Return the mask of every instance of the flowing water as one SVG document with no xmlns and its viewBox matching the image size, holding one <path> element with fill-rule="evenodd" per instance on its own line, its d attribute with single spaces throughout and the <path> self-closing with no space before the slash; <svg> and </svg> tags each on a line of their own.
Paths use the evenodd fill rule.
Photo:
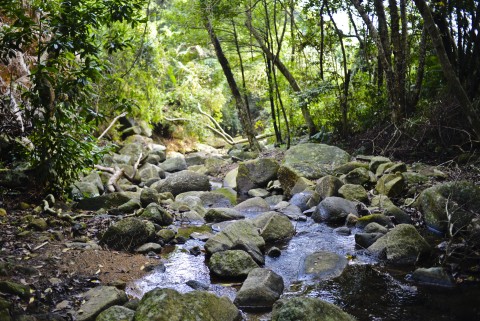
<svg viewBox="0 0 480 321">
<path fill-rule="evenodd" d="M 310 218 L 305 222 L 296 222 L 296 235 L 288 243 L 281 246 L 282 254 L 277 258 L 266 257 L 265 267 L 274 271 L 283 277 L 285 285 L 283 297 L 306 296 L 319 298 L 337 305 L 360 320 L 405 320 L 420 321 L 433 320 L 437 321 L 458 320 L 466 321 L 480 320 L 480 289 L 464 287 L 455 289 L 421 286 L 408 282 L 406 276 L 411 270 L 406 271 L 387 269 L 374 258 L 356 249 L 353 235 L 347 236 L 338 235 L 327 225 L 314 223 Z M 155 287 L 173 288 L 182 293 L 194 290 L 184 283 L 190 280 L 195 280 L 209 286 L 209 291 L 221 296 L 226 296 L 233 300 L 240 284 L 216 283 L 212 281 L 203 254 L 195 256 L 188 251 L 196 246 L 202 247 L 204 243 L 197 240 L 188 240 L 185 244 L 179 245 L 172 251 L 162 256 L 165 268 L 159 269 L 129 285 L 127 289 L 128 294 L 138 298 Z M 320 250 L 337 253 L 349 259 L 349 264 L 340 277 L 328 280 L 309 279 L 302 275 L 302 265 L 306 256 Z M 269 313 L 261 314 L 244 313 L 246 320 L 269 320 Z"/>
</svg>

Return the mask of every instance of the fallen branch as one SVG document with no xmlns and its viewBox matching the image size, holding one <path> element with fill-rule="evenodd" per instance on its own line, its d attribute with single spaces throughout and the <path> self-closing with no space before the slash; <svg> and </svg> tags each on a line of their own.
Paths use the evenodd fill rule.
<svg viewBox="0 0 480 321">
<path fill-rule="evenodd" d="M 131 176 L 126 173 L 124 169 L 117 166 L 113 167 L 107 167 L 99 165 L 95 165 L 94 168 L 98 169 L 98 170 L 112 174 L 112 176 L 108 179 L 107 186 L 107 190 L 109 193 L 118 192 L 123 192 L 122 188 L 118 185 L 118 181 L 123 177 L 124 177 L 128 180 L 134 184 L 139 183 L 135 179 L 136 174 L 139 166 L 142 161 L 143 153 L 140 153 L 138 158 L 133 167 L 133 171 Z"/>
<path fill-rule="evenodd" d="M 110 130 L 118 119 L 127 115 L 127 113 L 125 112 L 121 114 L 114 118 L 110 124 L 104 131 L 97 139 L 97 141 L 101 140 L 106 133 Z"/>
<path fill-rule="evenodd" d="M 258 140 L 263 139 L 269 137 L 271 137 L 275 135 L 274 133 L 269 133 L 271 134 L 263 134 L 256 136 L 257 141 Z M 242 140 L 234 141 L 233 144 L 239 144 L 248 142 L 248 139 L 240 139 Z"/>
</svg>

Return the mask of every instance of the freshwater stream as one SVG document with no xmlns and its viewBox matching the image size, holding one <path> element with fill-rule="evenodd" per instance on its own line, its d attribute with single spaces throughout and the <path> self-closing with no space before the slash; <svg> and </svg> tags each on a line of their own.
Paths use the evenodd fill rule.
<svg viewBox="0 0 480 321">
<path fill-rule="evenodd" d="M 356 248 L 353 233 L 349 236 L 343 236 L 334 232 L 332 227 L 314 222 L 309 217 L 306 222 L 295 222 L 296 234 L 288 243 L 281 246 L 282 254 L 277 258 L 266 257 L 265 267 L 270 269 L 282 276 L 285 284 L 284 297 L 305 296 L 316 297 L 337 305 L 360 320 L 398 320 L 427 321 L 480 320 L 480 289 L 465 287 L 450 289 L 417 285 L 408 281 L 408 274 L 414 270 L 398 270 L 388 269 L 375 258 Z M 190 249 L 196 246 L 203 248 L 204 242 L 191 239 L 182 245 L 178 245 L 166 253 L 162 253 L 162 258 L 165 268 L 160 268 L 127 286 L 127 294 L 139 298 L 145 293 L 157 287 L 172 288 L 182 293 L 194 290 L 185 283 L 191 279 L 209 286 L 209 291 L 221 296 L 226 296 L 233 300 L 241 284 L 235 283 L 218 283 L 212 280 L 205 264 L 205 254 L 195 256 L 189 253 Z M 301 274 L 303 261 L 307 255 L 320 250 L 334 252 L 348 258 L 349 262 L 341 276 L 331 279 L 310 279 Z M 256 314 L 244 313 L 245 320 L 270 320 L 270 313 Z"/>
</svg>

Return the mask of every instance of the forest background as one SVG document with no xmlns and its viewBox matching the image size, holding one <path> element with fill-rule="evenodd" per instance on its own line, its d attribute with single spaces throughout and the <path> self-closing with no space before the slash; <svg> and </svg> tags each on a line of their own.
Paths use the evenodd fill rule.
<svg viewBox="0 0 480 321">
<path fill-rule="evenodd" d="M 38 185 L 61 193 L 84 168 L 90 168 L 110 147 L 97 138 L 116 116 L 123 115 L 153 129 L 159 137 L 185 140 L 205 140 L 214 133 L 231 142 L 231 137 L 244 133 L 252 149 L 261 149 L 255 136 L 262 134 L 269 136 L 272 143 L 289 147 L 294 138 L 306 135 L 319 142 L 358 143 L 364 152 L 391 153 L 402 151 L 456 155 L 474 151 L 480 137 L 479 97 L 480 93 L 480 7 L 475 0 L 363 0 L 232 0 L 49 0 L 0 0 L 0 167 L 19 166 L 30 169 Z M 109 131 L 111 138 L 122 135 L 117 131 Z"/>
</svg>

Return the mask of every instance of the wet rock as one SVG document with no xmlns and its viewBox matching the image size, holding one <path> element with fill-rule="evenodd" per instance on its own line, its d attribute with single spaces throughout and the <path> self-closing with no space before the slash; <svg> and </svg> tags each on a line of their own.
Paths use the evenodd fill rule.
<svg viewBox="0 0 480 321">
<path fill-rule="evenodd" d="M 335 176 L 327 175 L 318 180 L 316 184 L 315 191 L 319 196 L 320 198 L 319 202 L 320 201 L 328 197 L 334 196 L 338 196 L 338 190 L 343 186 L 343 182 Z"/>
<path fill-rule="evenodd" d="M 242 320 L 240 312 L 228 298 L 224 297 L 218 297 L 211 293 L 202 291 L 195 291 L 183 294 L 171 289 L 161 289 L 157 288 L 144 295 L 135 313 L 135 321 L 197 321 L 201 320 L 218 321 L 238 321 Z"/>
<path fill-rule="evenodd" d="M 348 214 L 357 214 L 356 203 L 347 200 L 342 198 L 333 196 L 325 198 L 316 208 L 314 214 L 313 212 L 312 218 L 316 223 L 326 221 L 332 223 L 343 223 Z"/>
<path fill-rule="evenodd" d="M 298 221 L 306 221 L 306 217 L 303 213 L 298 206 L 292 204 L 288 204 L 288 206 L 276 209 L 277 211 L 286 216 L 291 220 Z"/>
<path fill-rule="evenodd" d="M 406 185 L 402 173 L 398 173 L 396 174 L 388 174 L 384 175 L 378 180 L 375 188 L 378 193 L 386 195 L 392 197 L 400 195 L 403 191 Z"/>
<path fill-rule="evenodd" d="M 158 203 L 159 199 L 158 197 L 158 193 L 155 189 L 147 187 L 145 188 L 143 188 L 140 194 L 140 200 L 142 207 L 147 207 L 149 204 L 154 203 Z"/>
<path fill-rule="evenodd" d="M 307 204 L 311 197 L 312 197 L 313 191 L 305 191 L 303 192 L 297 193 L 293 195 L 291 199 L 289 200 L 290 204 L 297 206 L 302 212 L 310 208 Z"/>
<path fill-rule="evenodd" d="M 204 217 L 206 222 L 220 222 L 224 221 L 233 220 L 243 219 L 244 217 L 245 216 L 238 211 L 234 209 L 230 208 L 213 208 L 208 210 Z"/>
<path fill-rule="evenodd" d="M 71 195 L 73 200 L 77 201 L 81 200 L 85 198 L 89 198 L 96 197 L 100 196 L 100 192 L 98 188 L 94 183 L 80 181 L 75 183 L 72 186 Z"/>
<path fill-rule="evenodd" d="M 281 254 L 281 250 L 279 248 L 275 247 L 271 247 L 267 252 L 267 256 L 275 258 L 280 256 Z"/>
<path fill-rule="evenodd" d="M 303 271 L 307 276 L 311 276 L 317 279 L 329 279 L 334 278 L 340 276 L 347 265 L 348 262 L 346 258 L 335 253 L 324 251 L 318 251 L 307 256 L 305 260 L 304 265 Z"/>
<path fill-rule="evenodd" d="M 190 191 L 209 191 L 211 187 L 208 177 L 205 175 L 200 174 L 190 171 L 187 170 L 172 174 L 165 179 L 158 182 L 154 183 L 151 187 L 156 189 L 159 193 L 170 192 L 175 196 L 182 193 Z"/>
<path fill-rule="evenodd" d="M 78 321 L 92 321 L 103 311 L 112 306 L 117 305 L 121 305 L 127 302 L 128 300 L 125 292 L 118 289 L 112 286 L 99 286 L 90 290 L 80 295 L 83 299 L 82 304 L 78 310 L 74 312 L 74 319 Z"/>
<path fill-rule="evenodd" d="M 347 236 L 351 234 L 351 232 L 350 228 L 349 228 L 345 226 L 343 227 L 339 227 L 335 229 L 334 228 L 334 232 L 340 235 Z"/>
<path fill-rule="evenodd" d="M 16 295 L 25 300 L 29 298 L 31 293 L 30 288 L 28 285 L 26 285 L 9 281 L 0 281 L 0 292 Z"/>
<path fill-rule="evenodd" d="M 449 229 L 449 224 L 453 224 L 453 230 L 457 231 L 462 228 L 466 232 L 466 227 L 471 223 L 476 213 L 480 213 L 480 187 L 471 182 L 463 181 L 458 182 L 451 182 L 437 185 L 424 190 L 417 199 L 415 206 L 423 213 L 427 226 L 440 232 L 445 233 Z M 447 212 L 451 215 L 450 221 Z"/>
<path fill-rule="evenodd" d="M 277 162 L 273 159 L 269 158 L 262 158 L 253 160 L 240 163 L 238 168 L 238 172 L 236 180 L 237 188 L 237 192 L 242 195 L 246 195 L 249 190 L 256 188 L 262 188 L 267 187 L 268 182 L 272 180 L 276 179 L 279 166 Z"/>
<path fill-rule="evenodd" d="M 378 233 L 374 232 L 370 233 L 366 232 L 368 233 L 356 233 L 355 236 L 355 242 L 358 247 L 365 249 L 372 245 L 377 240 L 385 234 L 383 233 Z M 372 224 L 374 223 L 369 223 Z"/>
<path fill-rule="evenodd" d="M 332 304 L 316 298 L 306 297 L 296 297 L 298 298 L 285 299 L 281 299 L 274 304 L 272 314 L 272 321 L 313 321 L 311 320 L 320 321 L 355 321 L 356 319 L 343 311 L 338 307 Z"/>
<path fill-rule="evenodd" d="M 391 163 L 390 159 L 382 156 L 375 156 L 370 160 L 369 167 L 370 171 L 371 171 L 374 173 L 376 173 L 377 168 L 382 164 L 387 163 Z"/>
<path fill-rule="evenodd" d="M 385 235 L 380 238 L 368 248 L 369 251 L 380 256 L 382 258 L 386 258 L 389 263 L 399 265 L 407 265 L 416 263 L 419 257 L 429 252 L 430 251 L 430 247 L 427 242 L 423 239 L 413 225 L 401 224 L 391 230 Z"/>
<path fill-rule="evenodd" d="M 134 317 L 135 311 L 134 311 L 123 306 L 120 306 L 116 305 L 107 309 L 99 314 L 95 321 L 133 321 Z"/>
<path fill-rule="evenodd" d="M 282 277 L 269 269 L 255 268 L 248 274 L 247 278 L 238 292 L 234 301 L 234 304 L 243 309 L 254 310 L 269 310 L 280 297 L 283 292 L 284 286 Z"/>
<path fill-rule="evenodd" d="M 362 167 L 357 167 L 359 168 L 354 169 L 346 174 L 343 179 L 343 180 L 346 184 L 350 184 L 363 185 L 368 183 L 371 182 L 371 177 L 370 172 L 366 168 Z"/>
<path fill-rule="evenodd" d="M 154 234 L 155 228 L 151 222 L 143 221 L 137 218 L 126 218 L 109 227 L 103 235 L 101 239 L 101 243 L 105 244 L 109 247 L 116 250 L 131 250 L 147 242 Z"/>
<path fill-rule="evenodd" d="M 77 204 L 77 209 L 85 210 L 96 211 L 103 208 L 108 209 L 114 208 L 126 203 L 134 198 L 139 198 L 139 195 L 137 193 L 129 192 L 115 192 L 96 197 L 88 198 L 80 200 Z"/>
<path fill-rule="evenodd" d="M 264 199 L 259 197 L 255 197 L 255 198 L 248 199 L 240 203 L 234 207 L 234 209 L 246 215 L 258 214 L 261 213 L 266 212 L 270 210 L 270 206 L 268 204 Z"/>
<path fill-rule="evenodd" d="M 259 229 L 260 236 L 264 239 L 266 243 L 276 243 L 281 241 L 285 241 L 291 239 L 295 233 L 295 230 L 293 225 L 290 221 L 286 215 L 280 214 L 276 212 L 271 211 L 262 214 L 252 219 L 252 223 Z"/>
<path fill-rule="evenodd" d="M 379 224 L 375 222 L 374 222 L 367 224 L 364 229 L 365 233 L 380 233 L 385 234 L 388 232 L 388 228 Z"/>
<path fill-rule="evenodd" d="M 417 268 L 413 273 L 411 277 L 412 280 L 421 284 L 429 285 L 433 286 L 450 287 L 454 287 L 455 283 L 452 277 L 441 267 L 433 267 L 431 268 Z"/>
<path fill-rule="evenodd" d="M 303 144 L 299 144 L 290 148 L 285 154 L 284 163 L 280 168 L 278 172 L 279 179 L 286 194 L 288 195 L 299 177 L 304 177 L 308 179 L 316 179 L 332 173 L 334 168 L 340 165 L 348 162 L 351 158 L 349 154 L 337 147 L 323 144 L 307 143 Z"/>
<path fill-rule="evenodd" d="M 242 278 L 246 277 L 251 270 L 258 267 L 258 265 L 252 258 L 249 254 L 241 250 L 228 250 L 214 253 L 211 257 L 208 263 L 208 266 L 212 274 L 222 278 Z"/>
<path fill-rule="evenodd" d="M 339 196 L 351 201 L 366 202 L 368 201 L 368 197 L 367 192 L 364 187 L 360 185 L 350 184 L 344 184 L 338 191 Z"/>
<path fill-rule="evenodd" d="M 204 246 L 207 255 L 210 255 L 216 252 L 223 251 L 230 249 L 237 244 L 254 244 L 258 249 L 263 249 L 265 245 L 265 241 L 259 234 L 256 226 L 249 222 L 241 220 L 242 221 L 236 221 L 226 227 L 220 232 L 206 242 Z"/>
<path fill-rule="evenodd" d="M 136 248 L 134 252 L 142 254 L 150 253 L 148 252 L 160 253 L 162 249 L 162 247 L 160 244 L 156 243 L 150 243 L 152 242 L 141 245 L 140 247 Z"/>
<path fill-rule="evenodd" d="M 169 158 L 159 165 L 160 168 L 166 172 L 172 173 L 186 170 L 187 169 L 187 165 L 184 157 L 174 157 L 173 158 Z"/>
<path fill-rule="evenodd" d="M 187 285 L 193 289 L 196 290 L 202 290 L 207 291 L 210 287 L 209 285 L 196 280 L 190 280 L 186 282 L 186 286 Z"/>
<path fill-rule="evenodd" d="M 173 218 L 171 214 L 167 212 L 164 208 L 159 205 L 155 203 L 150 203 L 144 210 L 140 217 L 151 221 L 162 226 L 167 226 L 173 223 Z"/>
</svg>

